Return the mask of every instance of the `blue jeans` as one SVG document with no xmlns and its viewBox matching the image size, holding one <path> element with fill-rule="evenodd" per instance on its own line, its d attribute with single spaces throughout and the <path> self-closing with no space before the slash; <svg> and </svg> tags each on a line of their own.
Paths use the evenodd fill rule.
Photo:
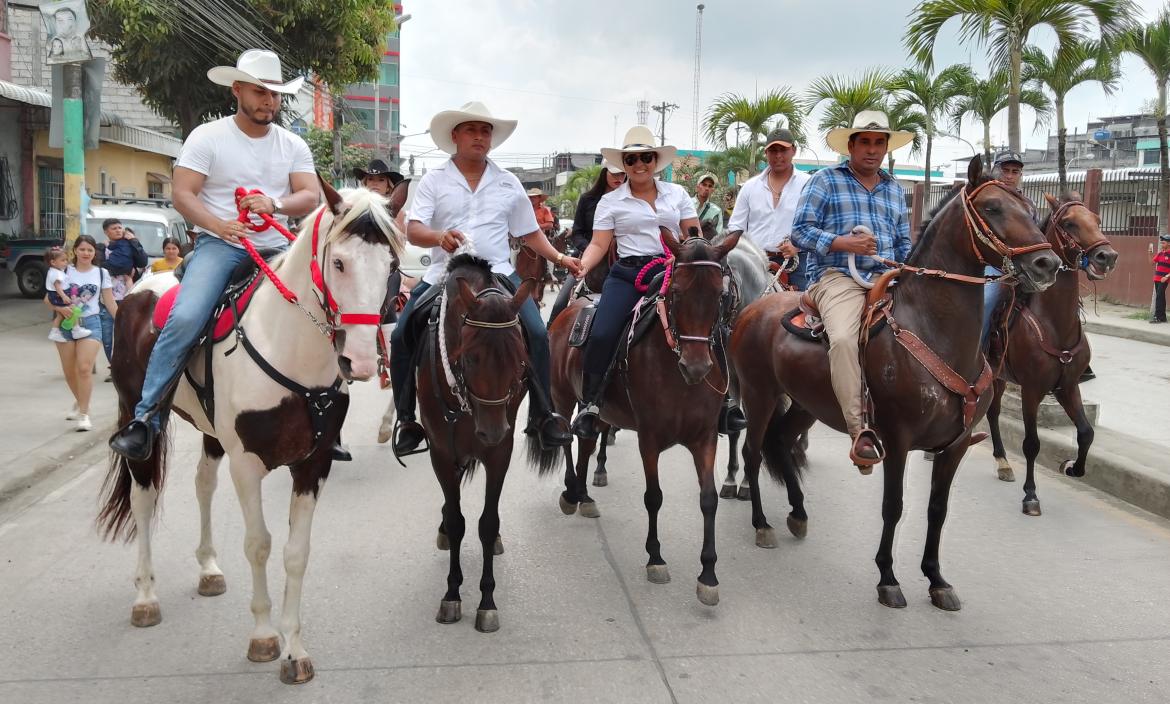
<svg viewBox="0 0 1170 704">
<path fill-rule="evenodd" d="M 245 250 L 232 246 L 215 236 L 202 235 L 196 240 L 194 251 L 187 258 L 182 287 L 163 329 L 152 351 L 147 367 L 141 398 L 133 413 L 139 420 L 156 408 L 178 374 L 190 351 L 204 329 L 236 266 L 249 256 Z M 161 423 L 160 414 L 156 413 L 150 419 L 157 431 Z"/>
<path fill-rule="evenodd" d="M 412 418 L 414 407 L 413 394 L 406 394 L 405 385 L 412 371 L 411 364 L 414 351 L 406 346 L 405 337 L 417 301 L 432 285 L 421 280 L 410 292 L 410 296 L 402 311 L 398 315 L 398 322 L 391 334 L 390 345 L 390 369 L 391 385 L 394 392 L 396 405 L 400 413 L 407 411 Z M 408 402 L 410 409 L 403 409 Z"/>
<path fill-rule="evenodd" d="M 620 337 L 627 318 L 634 305 L 642 296 L 635 288 L 634 283 L 640 268 L 616 263 L 605 280 L 601 298 L 583 354 L 583 369 L 586 374 L 602 375 L 606 373 L 620 341 Z"/>
<path fill-rule="evenodd" d="M 986 283 L 984 291 L 984 297 L 983 314 L 980 343 L 982 349 L 987 347 L 991 327 L 993 313 L 1003 293 L 1004 285 L 1000 283 Z M 1002 274 L 999 270 L 991 266 L 985 266 L 984 275 L 995 276 Z"/>
<path fill-rule="evenodd" d="M 110 314 L 104 304 L 99 304 L 100 310 L 99 310 L 101 338 L 107 362 L 110 362 L 112 358 L 112 352 L 114 321 L 114 316 Z"/>
<path fill-rule="evenodd" d="M 98 315 L 88 315 L 81 318 L 78 324 L 82 327 L 90 330 L 90 335 L 81 339 L 98 341 L 104 343 L 104 328 L 101 323 Z M 62 329 L 61 332 L 67 341 L 76 341 L 72 336 L 72 330 L 67 331 Z"/>
<path fill-rule="evenodd" d="M 536 378 L 544 392 L 546 399 L 551 399 L 550 364 L 550 350 L 546 326 L 533 299 L 529 297 L 525 301 L 518 314 L 527 338 L 530 360 Z M 508 277 L 514 286 L 519 287 L 521 280 L 517 273 L 513 273 Z M 528 407 L 532 408 L 534 404 L 530 403 Z"/>
</svg>

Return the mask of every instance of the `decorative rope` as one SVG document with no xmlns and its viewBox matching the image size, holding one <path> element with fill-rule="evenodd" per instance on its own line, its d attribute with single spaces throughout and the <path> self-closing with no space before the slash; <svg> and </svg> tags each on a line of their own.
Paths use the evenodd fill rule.
<svg viewBox="0 0 1170 704">
<path fill-rule="evenodd" d="M 260 214 L 262 224 L 253 224 L 249 217 L 249 211 L 245 208 L 239 208 L 240 200 L 249 195 L 265 195 L 258 189 L 248 191 L 242 187 L 238 187 L 235 192 L 235 201 L 239 210 L 239 222 L 244 223 L 251 232 L 261 232 L 270 228 L 276 229 L 290 241 L 295 241 L 296 237 L 282 225 L 268 214 Z M 278 277 L 248 238 L 244 237 L 240 240 L 244 248 L 258 267 L 280 293 L 284 299 L 291 303 L 298 304 L 298 298 Z"/>
<path fill-rule="evenodd" d="M 446 381 L 460 405 L 460 409 L 465 413 L 469 413 L 471 408 L 461 386 L 456 378 L 450 362 L 447 341 L 445 331 L 445 323 L 447 314 L 448 300 L 446 289 L 448 274 L 444 274 L 438 285 L 442 287 L 440 295 L 440 314 L 438 331 L 440 357 Z M 462 254 L 475 256 L 476 252 L 473 240 L 468 237 L 464 242 L 452 255 L 453 257 Z"/>
</svg>

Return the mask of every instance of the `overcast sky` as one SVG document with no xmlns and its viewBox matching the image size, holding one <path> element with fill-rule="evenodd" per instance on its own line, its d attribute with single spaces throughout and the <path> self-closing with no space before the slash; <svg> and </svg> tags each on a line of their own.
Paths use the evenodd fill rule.
<svg viewBox="0 0 1170 704">
<path fill-rule="evenodd" d="M 492 157 L 503 166 L 539 166 L 541 157 L 555 151 L 592 151 L 615 144 L 637 120 L 637 101 L 677 103 L 666 127 L 667 143 L 683 148 L 711 148 L 702 137 L 692 145 L 693 85 L 696 3 L 683 0 L 591 0 L 584 2 L 549 2 L 545 0 L 402 0 L 412 18 L 401 27 L 403 134 L 423 132 L 435 112 L 482 100 L 494 114 L 520 120 L 516 132 Z M 901 68 L 909 64 L 902 42 L 908 17 L 917 0 L 892 0 L 860 9 L 857 0 L 706 0 L 703 20 L 701 73 L 698 109 L 700 119 L 716 96 L 728 92 L 752 96 L 780 86 L 802 93 L 811 81 L 824 74 L 856 74 L 870 67 Z M 1066 123 L 1083 132 L 1087 119 L 1139 112 L 1142 102 L 1155 96 L 1153 79 L 1138 60 L 1126 56 L 1120 89 L 1110 97 L 1092 83 L 1073 90 L 1066 104 Z M 985 48 L 956 42 L 957 20 L 945 25 L 935 53 L 936 66 L 968 62 L 983 75 L 987 66 Z M 416 166 L 437 163 L 442 157 L 427 135 L 405 138 L 402 155 L 418 154 Z M 932 160 L 937 163 L 970 153 L 970 148 L 954 139 L 938 139 Z M 1043 147 L 1047 130 L 1033 132 L 1033 115 L 1023 107 L 1023 138 L 1028 146 Z M 1007 142 L 1007 110 L 992 123 L 993 144 Z M 1056 44 L 1051 31 L 1034 31 L 1030 42 L 1048 51 Z M 810 128 L 808 145 L 823 158 L 830 158 L 822 137 Z M 1153 18 L 1165 0 L 1136 0 L 1146 19 Z M 965 124 L 961 136 L 978 146 L 983 134 L 975 124 Z M 902 163 L 922 163 L 905 149 L 896 156 Z M 650 112 L 650 124 L 657 133 L 657 113 Z"/>
</svg>

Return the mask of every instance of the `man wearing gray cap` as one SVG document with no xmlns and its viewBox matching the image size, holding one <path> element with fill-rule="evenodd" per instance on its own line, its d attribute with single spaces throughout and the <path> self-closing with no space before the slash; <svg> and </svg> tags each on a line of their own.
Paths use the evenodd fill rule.
<svg viewBox="0 0 1170 704">
<path fill-rule="evenodd" d="M 695 195 L 692 200 L 699 217 L 700 225 L 704 230 L 710 230 L 713 236 L 723 235 L 724 229 L 723 210 L 710 199 L 718 184 L 718 180 L 714 173 L 704 173 L 697 178 L 695 189 Z"/>
</svg>

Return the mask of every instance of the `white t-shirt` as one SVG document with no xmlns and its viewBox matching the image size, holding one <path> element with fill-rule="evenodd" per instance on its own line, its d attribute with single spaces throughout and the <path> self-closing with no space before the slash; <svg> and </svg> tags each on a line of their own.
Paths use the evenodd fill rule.
<svg viewBox="0 0 1170 704">
<path fill-rule="evenodd" d="M 657 195 L 653 209 L 648 203 L 633 195 L 628 181 L 601 197 L 595 210 L 593 230 L 613 230 L 619 258 L 631 256 L 658 256 L 663 254 L 658 223 L 668 227 L 678 237 L 681 219 L 698 218 L 692 199 L 681 186 L 655 179 Z"/>
<path fill-rule="evenodd" d="M 47 292 L 52 293 L 56 293 L 55 285 L 58 281 L 62 283 L 62 288 L 68 296 L 67 271 L 63 271 L 50 266 L 46 276 L 46 280 L 45 287 Z"/>
<path fill-rule="evenodd" d="M 812 176 L 796 168 L 783 188 L 777 204 L 773 207 L 773 195 L 768 183 L 769 168 L 761 173 L 748 180 L 739 193 L 730 219 L 725 229 L 729 232 L 741 230 L 757 245 L 766 252 L 776 252 L 783 242 L 790 240 L 792 228 L 801 193 Z"/>
<path fill-rule="evenodd" d="M 441 231 L 453 229 L 460 231 L 474 243 L 476 255 L 490 263 L 493 272 L 509 275 L 514 272 L 508 238 L 528 235 L 539 229 L 533 209 L 520 182 L 515 175 L 502 169 L 489 160 L 476 190 L 472 192 L 465 178 L 452 161 L 448 160 L 439 167 L 429 170 L 420 181 L 411 203 L 410 220 L 420 222 L 431 229 Z M 432 247 L 431 252 L 432 264 L 422 279 L 433 285 L 441 279 L 449 256 L 441 247 Z"/>
<path fill-rule="evenodd" d="M 77 302 L 83 305 L 83 316 L 98 315 L 99 311 L 100 290 L 112 288 L 112 281 L 110 275 L 105 269 L 95 266 L 85 272 L 80 272 L 74 266 L 69 266 L 67 270 L 64 285 L 67 290 L 73 286 L 77 286 Z"/>
<path fill-rule="evenodd" d="M 225 220 L 235 219 L 238 215 L 235 200 L 235 188 L 258 189 L 268 196 L 282 200 L 291 193 L 290 173 L 315 173 L 312 155 L 308 146 L 302 138 L 275 124 L 269 126 L 268 134 L 261 138 L 251 138 L 240 130 L 232 115 L 195 127 L 184 143 L 174 166 L 187 168 L 207 176 L 199 197 L 210 213 Z M 262 232 L 250 233 L 250 239 L 258 247 L 274 247 L 288 244 L 283 235 L 271 228 Z M 287 217 L 277 213 L 276 219 L 287 226 Z"/>
</svg>

